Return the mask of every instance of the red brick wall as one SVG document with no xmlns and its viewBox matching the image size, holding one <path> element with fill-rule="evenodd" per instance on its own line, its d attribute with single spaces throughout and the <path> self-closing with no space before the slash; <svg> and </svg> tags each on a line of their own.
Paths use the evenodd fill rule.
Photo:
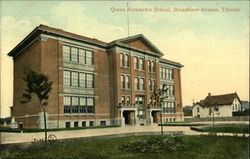
<svg viewBox="0 0 250 159">
<path fill-rule="evenodd" d="M 33 70 L 39 72 L 41 72 L 41 41 L 36 41 L 36 42 L 32 44 L 27 48 L 21 52 L 18 56 L 14 58 L 14 99 L 13 107 L 12 116 L 16 117 L 19 116 L 24 116 L 27 114 L 31 115 L 36 114 L 41 111 L 41 107 L 39 102 L 37 98 L 34 96 L 30 103 L 23 104 L 19 102 L 22 100 L 22 94 L 25 93 L 26 85 L 25 81 L 23 80 L 24 74 L 24 70 Z"/>
<path fill-rule="evenodd" d="M 94 113 L 101 114 L 110 114 L 110 108 L 111 102 L 110 97 L 110 93 L 112 89 L 113 85 L 110 84 L 110 80 L 112 77 L 110 76 L 109 69 L 110 68 L 109 63 L 109 56 L 107 52 L 98 50 L 94 53 L 95 67 L 95 76 L 94 81 L 95 79 L 95 94 L 97 97 L 95 100 L 96 112 Z"/>
<path fill-rule="evenodd" d="M 174 87 L 175 91 L 176 105 L 176 112 L 183 112 L 182 107 L 183 107 L 182 105 L 182 101 L 181 86 L 181 74 L 180 69 L 173 69 L 174 75 L 174 80 L 175 82 Z"/>
<path fill-rule="evenodd" d="M 59 83 L 59 78 L 61 78 L 64 76 L 59 77 L 58 66 L 59 68 L 59 63 L 58 56 L 60 53 L 58 49 L 59 48 L 59 44 L 57 40 L 49 39 L 46 41 L 42 41 L 41 44 L 41 64 L 42 72 L 46 75 L 48 76 L 49 80 L 53 82 L 52 87 L 48 101 L 48 106 L 47 104 L 46 109 L 47 113 L 52 114 L 57 114 L 59 109 L 58 97 L 59 87 L 58 89 Z"/>
</svg>

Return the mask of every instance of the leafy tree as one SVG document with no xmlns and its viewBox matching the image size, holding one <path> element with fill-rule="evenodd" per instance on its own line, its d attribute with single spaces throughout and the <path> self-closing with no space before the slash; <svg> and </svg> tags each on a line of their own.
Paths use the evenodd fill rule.
<svg viewBox="0 0 250 159">
<path fill-rule="evenodd" d="M 48 104 L 47 101 L 49 97 L 49 94 L 52 88 L 52 81 L 49 81 L 49 79 L 46 75 L 42 73 L 38 73 L 34 71 L 30 70 L 26 72 L 25 73 L 25 77 L 23 78 L 27 85 L 27 88 L 25 89 L 25 93 L 22 94 L 23 100 L 22 99 L 21 103 L 26 103 L 30 102 L 32 98 L 32 94 L 34 94 L 38 99 L 43 110 L 44 116 L 44 122 L 45 140 L 45 149 L 46 151 L 47 141 L 47 129 L 46 120 L 46 116 L 45 112 L 46 112 L 45 106 Z"/>
</svg>

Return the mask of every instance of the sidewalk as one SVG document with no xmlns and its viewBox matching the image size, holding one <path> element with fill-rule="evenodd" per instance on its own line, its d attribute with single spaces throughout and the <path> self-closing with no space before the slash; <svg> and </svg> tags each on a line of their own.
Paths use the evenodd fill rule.
<svg viewBox="0 0 250 159">
<path fill-rule="evenodd" d="M 62 139 L 83 138 L 102 136 L 122 135 L 126 136 L 126 134 L 139 133 L 156 133 L 161 131 L 161 127 L 157 125 L 153 125 L 151 126 L 131 126 L 119 127 L 111 128 L 89 129 L 78 130 L 62 131 L 52 131 L 48 132 L 48 135 L 52 134 L 56 135 L 57 139 L 58 140 Z M 3 144 L 22 143 L 26 143 L 31 142 L 35 140 L 39 140 L 44 139 L 44 132 L 40 132 L 38 133 L 0 133 L 0 143 Z M 200 132 L 197 132 L 190 129 L 190 127 L 184 126 L 164 126 L 163 129 L 164 133 L 184 132 L 182 133 L 185 135 L 200 135 L 202 134 L 205 135 L 209 133 Z M 228 135 L 233 136 L 234 134 L 222 133 Z M 249 134 L 246 135 L 249 136 Z"/>
<path fill-rule="evenodd" d="M 124 134 L 129 133 L 150 132 L 160 132 L 160 126 L 154 125 L 152 126 L 130 126 L 118 127 L 110 128 L 90 129 L 77 130 L 61 131 L 52 131 L 48 132 L 48 135 L 53 134 L 57 136 L 57 139 L 78 138 L 87 137 L 100 136 L 107 135 Z M 0 133 L 0 140 L 1 144 L 19 143 L 26 142 L 30 142 L 34 141 L 34 139 L 38 140 L 40 139 L 44 139 L 44 132 L 39 132 L 37 133 Z M 196 134 L 198 135 L 200 133 L 190 130 L 190 128 L 188 127 L 164 126 L 163 128 L 164 132 L 182 132 L 185 134 Z"/>
</svg>

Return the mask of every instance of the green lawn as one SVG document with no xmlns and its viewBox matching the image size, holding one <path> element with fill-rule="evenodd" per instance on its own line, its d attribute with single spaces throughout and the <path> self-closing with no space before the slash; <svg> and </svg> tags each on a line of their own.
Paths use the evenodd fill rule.
<svg viewBox="0 0 250 159">
<path fill-rule="evenodd" d="M 236 125 L 232 126 L 228 126 L 216 127 L 211 127 L 202 129 L 203 132 L 214 132 L 229 133 L 249 133 L 249 125 Z"/>
<path fill-rule="evenodd" d="M 105 128 L 120 127 L 117 125 L 109 125 L 107 126 L 95 126 L 81 127 L 65 128 L 59 128 L 51 129 L 47 129 L 47 131 L 60 131 L 75 130 L 88 129 L 92 129 Z M 42 132 L 44 132 L 44 129 L 21 129 L 15 128 L 15 129 L 8 127 L 0 127 L 0 132 L 20 132 L 22 131 L 24 133 Z"/>
<path fill-rule="evenodd" d="M 119 158 L 128 159 L 192 159 L 248 159 L 248 138 L 230 137 L 199 136 L 182 136 L 180 137 L 184 142 L 189 144 L 189 148 L 187 150 L 181 151 L 161 153 L 140 153 L 122 152 L 119 148 L 123 142 L 136 138 L 143 138 L 143 136 L 138 137 L 125 137 L 109 139 L 105 139 L 93 141 L 83 142 L 84 141 L 73 143 L 52 145 L 48 147 L 48 152 L 44 154 L 44 150 L 41 148 L 26 149 L 11 151 L 0 151 L 1 156 L 0 158 L 75 158 L 98 159 L 121 159 Z"/>
</svg>

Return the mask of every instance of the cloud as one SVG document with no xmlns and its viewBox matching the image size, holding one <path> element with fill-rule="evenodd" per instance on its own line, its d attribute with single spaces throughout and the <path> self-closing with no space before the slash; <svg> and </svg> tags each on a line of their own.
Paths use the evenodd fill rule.
<svg viewBox="0 0 250 159">
<path fill-rule="evenodd" d="M 87 36 L 97 38 L 101 40 L 107 41 L 111 41 L 115 39 L 119 38 L 124 35 L 124 28 L 116 25 L 110 24 L 106 24 L 102 23 L 95 19 L 95 17 L 89 13 L 83 4 L 78 2 L 63 2 L 59 4 L 59 5 L 52 8 L 51 12 L 53 15 L 52 17 L 56 19 L 61 23 L 64 23 L 64 29 L 69 31 Z"/>
</svg>

